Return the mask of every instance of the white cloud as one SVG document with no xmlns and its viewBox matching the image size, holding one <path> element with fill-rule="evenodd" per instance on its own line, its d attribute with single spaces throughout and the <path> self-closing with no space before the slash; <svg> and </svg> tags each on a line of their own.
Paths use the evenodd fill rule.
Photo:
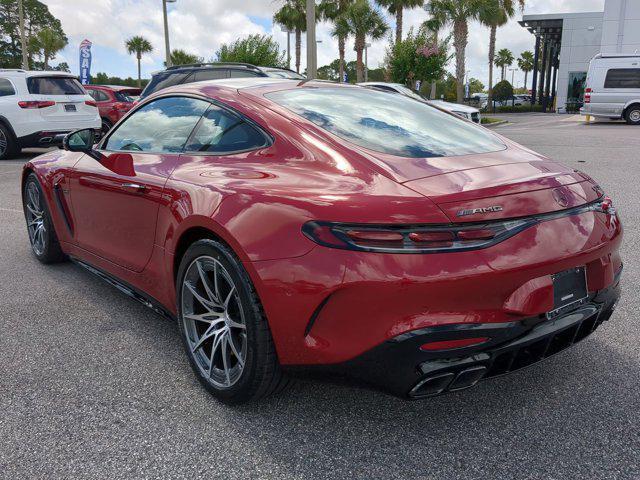
<svg viewBox="0 0 640 480">
<path fill-rule="evenodd" d="M 125 40 L 134 35 L 143 35 L 154 45 L 154 51 L 143 59 L 143 74 L 162 68 L 164 49 L 161 0 L 153 0 L 43 0 L 55 16 L 61 20 L 65 31 L 70 38 L 70 45 L 58 57 L 58 61 L 67 60 L 73 69 L 77 68 L 77 49 L 80 41 L 88 37 L 94 44 L 93 72 L 102 71 L 117 75 L 135 75 L 135 57 L 127 55 L 124 45 Z M 271 33 L 280 44 L 282 50 L 286 50 L 286 36 L 278 26 L 272 26 L 270 19 L 283 0 L 178 0 L 170 6 L 169 20 L 172 48 L 180 48 L 210 60 L 220 45 L 245 35 L 256 33 Z M 467 51 L 467 66 L 472 76 L 487 82 L 488 29 L 472 22 L 469 29 L 469 45 Z M 604 0 L 528 0 L 525 13 L 548 13 L 604 10 Z M 507 47 L 517 56 L 523 51 L 533 49 L 533 37 L 516 22 L 522 15 L 518 16 L 498 31 L 497 48 Z M 317 37 L 322 40 L 318 47 L 318 63 L 323 66 L 337 57 L 337 42 L 331 35 L 331 25 L 325 22 L 317 26 Z M 374 42 L 369 51 L 369 65 L 374 68 L 383 61 L 389 39 Z M 416 27 L 429 17 L 421 8 L 405 12 L 405 32 L 412 26 Z M 348 41 L 346 54 L 348 60 L 356 60 L 352 42 Z M 306 39 L 303 33 L 302 69 L 306 63 Z M 295 40 L 292 34 L 291 45 L 293 67 L 295 55 Z M 522 83 L 523 75 L 516 75 L 516 83 Z M 394 19 L 387 17 L 391 26 L 395 25 Z M 449 68 L 453 72 L 454 66 L 453 60 Z"/>
</svg>

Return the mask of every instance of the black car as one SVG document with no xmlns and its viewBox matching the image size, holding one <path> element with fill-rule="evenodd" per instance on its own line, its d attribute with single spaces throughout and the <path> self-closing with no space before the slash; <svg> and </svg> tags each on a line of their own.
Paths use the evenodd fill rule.
<svg viewBox="0 0 640 480">
<path fill-rule="evenodd" d="M 283 78 L 304 80 L 307 78 L 292 70 L 274 67 L 259 67 L 254 65 L 243 63 L 198 63 L 200 64 L 179 65 L 170 67 L 163 71 L 158 72 L 152 75 L 152 79 L 141 94 L 140 99 L 165 88 L 176 85 L 208 80 L 231 78 L 254 77 L 266 77 Z"/>
</svg>

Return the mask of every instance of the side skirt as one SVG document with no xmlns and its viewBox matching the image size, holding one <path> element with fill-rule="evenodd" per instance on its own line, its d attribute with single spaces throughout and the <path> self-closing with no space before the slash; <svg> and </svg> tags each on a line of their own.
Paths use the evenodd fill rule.
<svg viewBox="0 0 640 480">
<path fill-rule="evenodd" d="M 175 317 L 168 311 L 156 300 L 132 286 L 101 270 L 85 262 L 74 257 L 69 257 L 73 262 L 92 273 L 130 297 L 136 300 L 168 320 L 175 321 Z"/>
</svg>

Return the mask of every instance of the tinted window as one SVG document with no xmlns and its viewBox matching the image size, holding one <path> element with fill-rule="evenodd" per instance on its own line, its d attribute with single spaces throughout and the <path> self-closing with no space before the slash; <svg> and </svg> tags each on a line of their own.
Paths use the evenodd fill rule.
<svg viewBox="0 0 640 480">
<path fill-rule="evenodd" d="M 132 103 L 133 99 L 125 93 L 115 91 L 114 94 L 117 101 L 127 103 Z"/>
<path fill-rule="evenodd" d="M 275 78 L 294 79 L 305 80 L 306 78 L 298 73 L 292 71 L 280 69 L 275 69 L 263 68 L 263 70 L 267 76 Z"/>
<path fill-rule="evenodd" d="M 619 88 L 640 89 L 640 69 L 637 68 L 633 69 L 610 69 L 607 73 L 604 88 Z"/>
<path fill-rule="evenodd" d="M 300 88 L 270 93 L 267 97 L 330 132 L 355 144 L 377 152 L 412 158 L 451 156 L 492 152 L 506 149 L 505 145 L 495 136 L 485 130 L 440 111 L 423 102 L 400 95 L 394 95 L 369 89 L 354 87 L 350 88 Z"/>
<path fill-rule="evenodd" d="M 0 78 L 0 97 L 14 95 L 15 91 L 12 84 L 9 80 L 2 78 Z"/>
<path fill-rule="evenodd" d="M 189 81 L 200 81 L 220 79 L 229 78 L 229 70 L 225 69 L 214 69 L 212 70 L 203 70 L 195 72 L 195 79 Z"/>
<path fill-rule="evenodd" d="M 180 72 L 166 73 L 164 72 L 153 76 L 151 80 L 142 93 L 140 98 L 143 98 L 162 89 L 183 83 L 185 79 L 189 76 L 190 72 Z"/>
<path fill-rule="evenodd" d="M 230 77 L 233 78 L 251 77 L 264 76 L 254 71 L 246 70 L 241 70 L 231 69 L 230 72 Z"/>
<path fill-rule="evenodd" d="M 88 89 L 87 90 L 88 94 L 95 100 L 99 102 L 109 101 L 110 99 L 108 95 L 104 92 L 100 90 Z"/>
<path fill-rule="evenodd" d="M 210 104 L 200 100 L 182 97 L 168 97 L 153 101 L 136 111 L 119 126 L 108 139 L 105 149 L 113 151 L 134 151 L 175 153 L 181 151 L 193 129 Z"/>
<path fill-rule="evenodd" d="M 29 77 L 27 80 L 28 91 L 32 94 L 55 95 L 84 95 L 85 92 L 78 80 L 70 77 L 56 77 Z"/>
<path fill-rule="evenodd" d="M 212 106 L 206 113 L 185 150 L 190 151 L 224 153 L 250 150 L 262 147 L 267 144 L 267 140 L 263 134 L 240 117 L 217 107 Z"/>
</svg>

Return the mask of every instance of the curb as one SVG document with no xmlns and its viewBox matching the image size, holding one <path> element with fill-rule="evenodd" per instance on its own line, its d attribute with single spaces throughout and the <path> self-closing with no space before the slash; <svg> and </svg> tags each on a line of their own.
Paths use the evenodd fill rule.
<svg viewBox="0 0 640 480">
<path fill-rule="evenodd" d="M 508 120 L 502 120 L 500 121 L 482 125 L 483 126 L 487 128 L 490 128 L 506 124 L 507 123 L 509 123 Z"/>
</svg>

